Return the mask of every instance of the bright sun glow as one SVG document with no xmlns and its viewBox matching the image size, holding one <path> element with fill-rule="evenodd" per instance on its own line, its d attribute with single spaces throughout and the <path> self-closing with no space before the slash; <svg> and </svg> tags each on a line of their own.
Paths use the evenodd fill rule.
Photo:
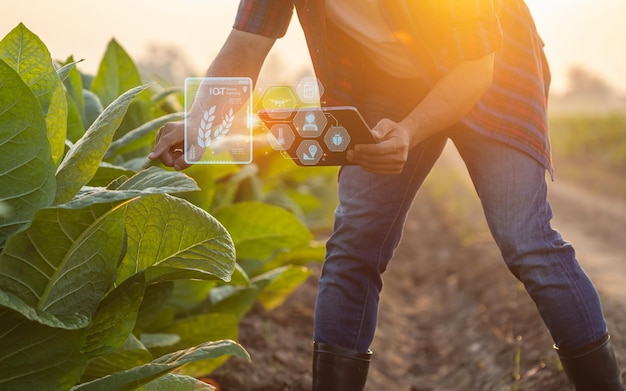
<svg viewBox="0 0 626 391">
<path fill-rule="evenodd" d="M 96 69 L 107 42 L 114 37 L 135 58 L 145 56 L 148 43 L 159 42 L 180 46 L 199 71 L 206 68 L 230 30 L 238 4 L 236 0 L 220 1 L 181 0 L 175 2 L 160 0 L 112 0 L 105 2 L 95 2 L 80 0 L 64 0 L 61 9 L 56 2 L 44 0 L 6 1 L 0 16 L 0 38 L 22 21 L 45 42 L 54 57 L 64 59 L 71 55 L 84 59 L 83 68 Z M 622 21 L 626 11 L 626 0 L 526 0 L 545 43 L 553 74 L 553 87 L 558 90 L 565 85 L 567 70 L 573 65 L 582 65 L 615 85 L 622 91 L 626 91 L 626 53 L 620 38 L 626 36 L 626 24 Z M 306 46 L 294 19 L 293 25 L 285 38 L 278 41 L 275 50 L 286 64 L 301 63 L 307 56 Z"/>
</svg>

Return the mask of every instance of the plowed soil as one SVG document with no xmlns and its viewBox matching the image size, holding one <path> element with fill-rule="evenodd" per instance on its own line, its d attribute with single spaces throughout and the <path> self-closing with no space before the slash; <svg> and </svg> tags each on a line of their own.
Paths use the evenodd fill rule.
<svg viewBox="0 0 626 391">
<path fill-rule="evenodd" d="M 427 183 L 416 199 L 405 228 L 403 239 L 386 273 L 376 338 L 372 347 L 374 354 L 366 391 L 471 391 L 514 390 L 543 391 L 572 390 L 552 348 L 552 341 L 524 288 L 507 270 L 486 228 L 475 199 L 455 164 L 440 163 L 434 174 L 458 180 L 456 184 Z M 252 365 L 240 359 L 232 359 L 211 375 L 223 391 L 309 391 L 311 382 L 312 316 L 320 265 L 311 265 L 314 273 L 282 306 L 270 313 L 257 306 L 241 323 L 240 341 L 252 356 Z M 599 288 L 618 358 L 626 364 L 626 295 L 612 288 L 624 287 L 626 275 L 619 272 L 624 260 L 624 213 L 623 196 L 596 202 L 588 200 L 600 191 L 589 194 L 583 183 L 568 183 L 569 187 L 556 189 L 551 199 L 556 213 L 567 217 L 554 222 L 568 240 L 567 232 L 580 239 L 579 259 Z M 606 220 L 592 226 L 593 236 L 588 233 L 590 221 Z M 613 206 L 603 212 L 598 209 L 608 202 Z"/>
</svg>

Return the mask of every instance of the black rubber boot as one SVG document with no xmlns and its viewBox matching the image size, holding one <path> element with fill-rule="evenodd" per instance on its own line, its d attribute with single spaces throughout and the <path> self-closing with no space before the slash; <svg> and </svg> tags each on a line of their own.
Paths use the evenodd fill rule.
<svg viewBox="0 0 626 391">
<path fill-rule="evenodd" d="M 555 346 L 554 347 L 558 354 L 566 374 L 575 387 L 575 391 L 624 391 L 624 384 L 613 349 L 610 343 L 610 336 L 607 334 L 599 340 L 584 347 L 570 351 L 565 351 Z"/>
<path fill-rule="evenodd" d="M 314 343 L 313 371 L 313 382 L 312 391 L 363 391 L 366 381 L 369 365 L 371 360 L 372 352 L 362 353 L 338 346 L 324 343 Z"/>
</svg>

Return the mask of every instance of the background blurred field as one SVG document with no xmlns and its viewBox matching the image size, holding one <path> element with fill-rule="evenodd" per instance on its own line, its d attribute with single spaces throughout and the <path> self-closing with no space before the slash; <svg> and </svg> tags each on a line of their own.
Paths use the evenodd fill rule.
<svg viewBox="0 0 626 391">
<path fill-rule="evenodd" d="M 552 94 L 549 107 L 553 154 L 557 179 L 561 178 L 575 181 L 586 187 L 611 195 L 624 197 L 626 193 L 626 182 L 624 178 L 626 171 L 626 97 L 614 89 L 608 82 L 584 69 L 574 67 L 569 74 L 569 88 L 564 94 Z"/>
</svg>

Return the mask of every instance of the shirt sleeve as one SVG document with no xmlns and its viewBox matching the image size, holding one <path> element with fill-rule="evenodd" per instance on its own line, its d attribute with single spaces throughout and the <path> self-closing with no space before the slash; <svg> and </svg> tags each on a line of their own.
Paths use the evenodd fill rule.
<svg viewBox="0 0 626 391">
<path fill-rule="evenodd" d="M 494 0 L 433 0 L 425 2 L 429 4 L 428 21 L 427 26 L 430 31 L 426 34 L 429 38 L 436 52 L 447 57 L 459 60 L 470 60 L 477 59 L 498 50 L 502 43 L 502 32 L 499 18 L 496 12 Z"/>
<path fill-rule="evenodd" d="M 293 0 L 241 0 L 238 9 L 235 21 L 233 28 L 239 30 L 272 38 L 279 38 L 285 35 L 293 13 Z"/>
</svg>

